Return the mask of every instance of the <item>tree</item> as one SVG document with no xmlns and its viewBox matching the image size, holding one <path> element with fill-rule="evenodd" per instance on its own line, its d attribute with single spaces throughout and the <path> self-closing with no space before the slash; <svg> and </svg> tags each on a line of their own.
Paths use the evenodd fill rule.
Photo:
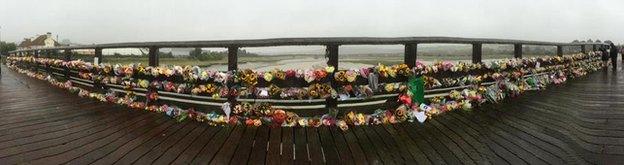
<svg viewBox="0 0 624 165">
<path fill-rule="evenodd" d="M 589 43 L 593 43 L 593 40 L 591 39 L 589 39 L 585 42 Z"/>
<path fill-rule="evenodd" d="M 195 48 L 195 49 L 189 52 L 189 56 L 192 58 L 199 59 L 202 54 L 202 49 L 200 48 Z"/>
<path fill-rule="evenodd" d="M 571 42 L 573 43 L 579 43 L 579 40 L 575 40 L 573 41 Z"/>
<path fill-rule="evenodd" d="M 3 55 L 8 54 L 9 51 L 13 51 L 17 49 L 17 45 L 14 43 L 0 42 L 0 55 Z"/>
<path fill-rule="evenodd" d="M 598 43 L 602 43 L 601 40 L 597 39 L 596 40 L 595 42 Z"/>
</svg>

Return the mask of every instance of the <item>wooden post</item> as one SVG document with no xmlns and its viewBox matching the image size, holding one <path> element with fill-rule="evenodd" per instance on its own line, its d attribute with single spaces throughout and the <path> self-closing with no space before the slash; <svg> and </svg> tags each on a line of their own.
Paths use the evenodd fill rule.
<svg viewBox="0 0 624 165">
<path fill-rule="evenodd" d="M 559 45 L 555 47 L 557 47 L 557 56 L 563 56 L 563 50 L 562 46 Z"/>
<path fill-rule="evenodd" d="M 237 65 L 238 57 L 237 58 L 238 51 L 238 47 L 232 46 L 233 47 L 228 47 L 228 69 L 229 71 L 233 71 L 238 69 Z"/>
<path fill-rule="evenodd" d="M 514 58 L 522 58 L 522 44 L 514 44 Z"/>
<path fill-rule="evenodd" d="M 405 44 L 405 50 L 404 59 L 404 63 L 407 64 L 408 67 L 411 68 L 415 67 L 415 66 L 417 59 L 417 44 L 415 43 L 411 43 L 409 44 Z"/>
<path fill-rule="evenodd" d="M 94 59 L 94 64 L 96 65 L 103 62 L 102 49 L 100 48 L 95 48 L 94 53 L 94 58 L 97 58 L 98 64 L 96 64 L 95 64 L 95 60 Z"/>
<path fill-rule="evenodd" d="M 332 45 L 326 45 L 326 57 L 328 58 L 327 65 L 330 66 L 334 67 L 335 69 L 334 73 L 329 74 L 328 78 L 329 78 L 332 88 L 336 89 L 337 85 L 337 83 L 334 78 L 334 75 L 337 70 L 338 72 L 339 45 L 335 44 L 330 44 Z M 327 109 L 333 109 L 337 108 L 337 98 L 330 97 L 326 99 L 326 103 L 325 104 Z"/>
<path fill-rule="evenodd" d="M 233 72 L 231 73 L 235 74 L 234 71 L 238 70 L 238 50 L 239 48 L 235 46 L 232 46 L 227 48 L 228 50 L 228 71 Z M 230 105 L 230 107 L 233 111 L 234 107 L 238 104 L 237 98 L 235 95 L 229 94 L 228 97 L 228 101 Z M 228 81 L 226 85 L 231 93 L 234 90 L 232 89 L 236 84 L 232 81 Z"/>
<path fill-rule="evenodd" d="M 586 45 L 581 45 L 581 52 L 583 53 L 587 53 L 587 50 Z"/>
<path fill-rule="evenodd" d="M 155 67 L 159 65 L 159 61 L 158 52 L 159 48 L 155 47 L 149 47 L 149 53 L 148 51 L 149 61 L 149 66 L 151 66 Z"/>
<path fill-rule="evenodd" d="M 482 61 L 482 44 L 480 43 L 475 43 L 471 45 L 473 46 L 472 53 L 472 63 L 481 63 Z"/>
<path fill-rule="evenodd" d="M 598 50 L 596 45 L 592 45 L 592 51 L 597 51 Z"/>
<path fill-rule="evenodd" d="M 64 61 L 69 62 L 67 61 L 71 61 L 71 50 L 69 49 L 65 49 L 64 52 Z M 70 79 L 70 75 L 71 71 L 69 67 L 65 67 L 65 76 L 69 82 Z"/>
<path fill-rule="evenodd" d="M 34 54 L 33 52 L 35 58 L 38 58 L 39 56 L 39 51 L 38 50 L 34 50 Z"/>
</svg>

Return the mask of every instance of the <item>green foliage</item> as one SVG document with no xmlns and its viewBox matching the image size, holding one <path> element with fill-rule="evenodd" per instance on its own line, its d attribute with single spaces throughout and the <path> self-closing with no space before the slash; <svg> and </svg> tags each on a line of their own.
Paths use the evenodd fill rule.
<svg viewBox="0 0 624 165">
<path fill-rule="evenodd" d="M 227 56 L 227 52 L 223 52 L 209 51 L 205 52 L 200 48 L 195 48 L 195 49 L 189 52 L 189 58 L 195 59 L 201 61 L 207 61 L 220 60 Z"/>
<path fill-rule="evenodd" d="M 0 42 L 0 54 L 5 55 L 6 53 L 7 55 L 9 51 L 12 51 L 17 49 L 17 45 L 14 43 Z"/>
</svg>

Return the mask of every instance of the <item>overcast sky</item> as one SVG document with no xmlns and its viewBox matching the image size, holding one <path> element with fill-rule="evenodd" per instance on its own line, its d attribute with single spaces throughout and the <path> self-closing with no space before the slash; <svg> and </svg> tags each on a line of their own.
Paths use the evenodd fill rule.
<svg viewBox="0 0 624 165">
<path fill-rule="evenodd" d="M 23 0 L 0 0 L 0 21 L 2 40 L 18 42 L 24 38 L 47 32 L 58 34 L 60 39 L 69 39 L 80 44 L 140 41 L 247 39 L 287 37 L 387 37 L 428 36 L 474 37 L 569 42 L 575 39 L 592 39 L 611 40 L 617 43 L 624 43 L 624 0 L 490 0 L 414 0 L 410 1 L 372 0 L 310 0 L 306 1 L 294 0 L 213 1 L 209 0 Z"/>
</svg>

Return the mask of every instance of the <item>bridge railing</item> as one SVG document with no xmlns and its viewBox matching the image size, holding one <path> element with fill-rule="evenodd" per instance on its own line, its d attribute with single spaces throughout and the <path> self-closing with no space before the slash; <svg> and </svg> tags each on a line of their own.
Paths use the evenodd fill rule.
<svg viewBox="0 0 624 165">
<path fill-rule="evenodd" d="M 68 61 L 72 60 L 72 50 L 81 49 L 94 49 L 95 57 L 101 63 L 107 61 L 102 55 L 102 49 L 129 48 L 148 48 L 149 66 L 159 66 L 158 49 L 163 48 L 227 48 L 228 71 L 238 70 L 238 49 L 248 47 L 295 46 L 317 45 L 326 46 L 327 65 L 339 69 L 339 48 L 343 45 L 404 45 L 404 63 L 410 68 L 415 67 L 418 59 L 418 44 L 472 44 L 472 63 L 481 63 L 483 55 L 483 44 L 505 44 L 514 45 L 513 58 L 523 58 L 522 48 L 527 45 L 550 46 L 556 47 L 558 57 L 563 55 L 563 47 L 580 47 L 582 52 L 588 52 L 589 48 L 596 50 L 603 43 L 567 43 L 536 41 L 477 38 L 435 37 L 409 37 L 387 38 L 357 37 L 343 37 L 341 38 L 287 38 L 244 40 L 189 41 L 151 42 L 136 42 L 101 44 L 78 46 L 67 46 L 19 50 L 10 52 L 11 55 L 32 55 L 36 57 L 46 56 L 63 51 L 64 60 Z M 297 110 L 303 110 L 298 113 L 321 114 L 325 111 L 317 113 L 307 110 L 314 109 L 338 108 L 340 103 L 345 104 L 340 107 L 351 107 L 355 103 L 364 102 L 356 99 L 339 101 L 335 98 L 304 100 L 288 100 L 237 98 L 231 95 L 227 98 L 213 98 L 166 92 L 160 92 L 163 98 L 176 102 L 181 102 L 187 104 L 211 106 L 219 106 L 226 102 L 235 103 L 241 101 L 265 101 L 277 104 L 283 104 L 282 108 Z M 63 70 L 57 67 L 54 73 L 59 74 L 74 72 L 68 77 L 79 83 L 93 87 L 93 81 L 80 79 L 77 71 Z M 387 98 L 396 99 L 396 94 L 379 95 L 375 100 L 364 100 L 368 103 L 354 105 L 364 106 L 385 103 Z M 433 94 L 458 88 L 428 90 L 427 92 Z M 327 82 L 334 87 L 340 84 L 330 77 Z M 113 89 L 123 93 L 123 87 L 116 85 L 109 85 Z M 137 92 L 146 92 L 136 88 Z M 405 79 L 395 81 L 405 81 Z M 232 83 L 227 85 L 231 87 Z M 303 84 L 295 84 L 300 86 Z"/>
</svg>

